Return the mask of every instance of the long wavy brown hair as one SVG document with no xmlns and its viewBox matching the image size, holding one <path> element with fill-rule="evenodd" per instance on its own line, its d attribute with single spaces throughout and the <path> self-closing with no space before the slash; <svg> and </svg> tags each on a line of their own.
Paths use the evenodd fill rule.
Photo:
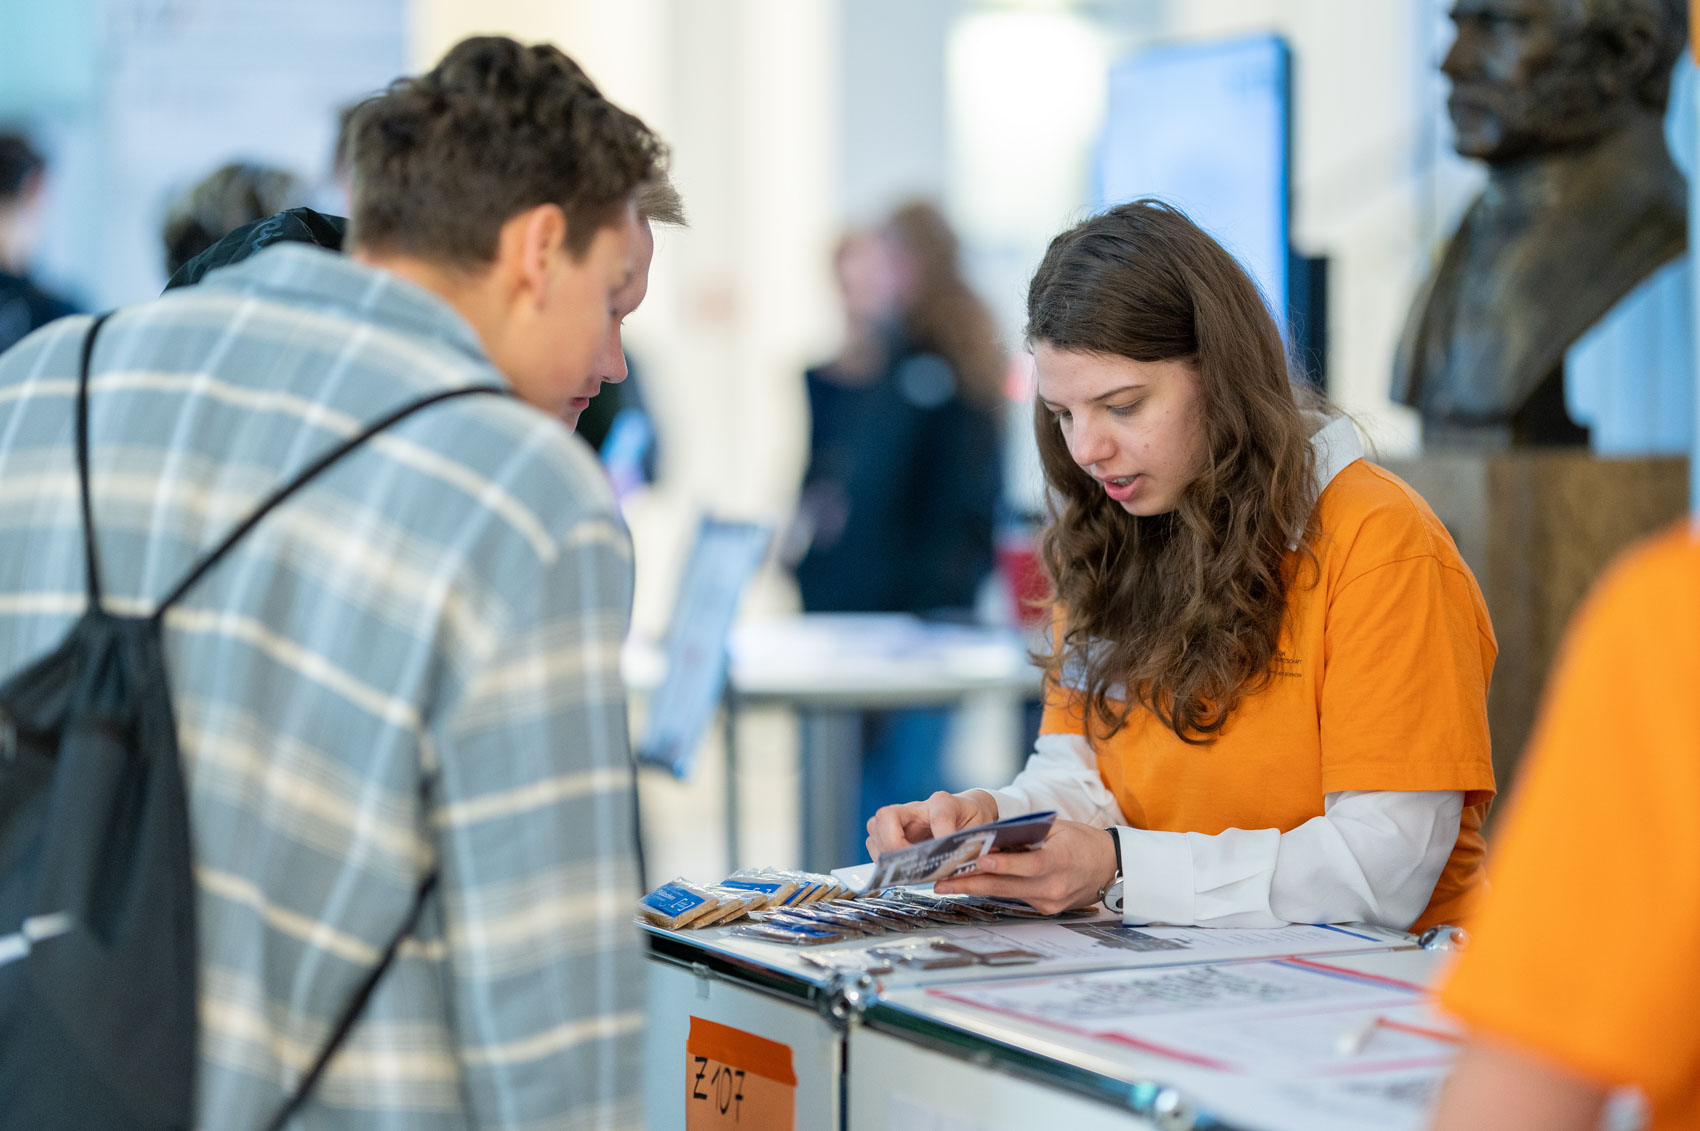
<svg viewBox="0 0 1700 1131">
<path fill-rule="evenodd" d="M 906 337 L 916 347 L 937 352 L 950 364 L 968 401 L 992 409 L 1001 404 L 1006 362 L 993 316 L 962 276 L 958 241 L 944 215 L 931 202 L 916 200 L 899 205 L 883 226 L 884 233 L 902 247 L 916 275 L 901 317 Z"/>
<path fill-rule="evenodd" d="M 1030 343 L 1145 362 L 1184 359 L 1199 377 L 1203 465 L 1171 513 L 1144 518 L 1127 514 L 1071 456 L 1055 417 L 1036 402 L 1035 432 L 1049 497 L 1049 519 L 1040 548 L 1063 618 L 1062 634 L 1044 660 L 1049 680 L 1061 680 L 1065 663 L 1083 674 L 1088 716 L 1113 735 L 1137 706 L 1151 711 L 1187 743 L 1213 742 L 1243 698 L 1267 686 L 1283 622 L 1288 586 L 1301 582 L 1294 561 L 1316 563 L 1310 543 L 1314 461 L 1304 409 L 1324 407 L 1321 397 L 1296 389 L 1277 327 L 1254 282 L 1232 256 L 1178 210 L 1154 200 L 1137 200 L 1093 217 L 1054 239 L 1029 285 L 1027 333 Z M 1297 535 L 1302 554 L 1290 560 L 1287 546 Z"/>
</svg>

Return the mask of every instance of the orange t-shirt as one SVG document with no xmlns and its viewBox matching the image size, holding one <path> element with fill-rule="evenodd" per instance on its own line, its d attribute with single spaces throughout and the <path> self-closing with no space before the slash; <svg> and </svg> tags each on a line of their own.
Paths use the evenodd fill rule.
<svg viewBox="0 0 1700 1131">
<path fill-rule="evenodd" d="M 1653 1130 L 1700 1127 L 1700 527 L 1663 534 L 1625 557 L 1600 583 L 1571 628 L 1496 849 L 1494 890 L 1440 1000 L 1472 1025 L 1605 1084 L 1639 1084 L 1649 1096 Z"/>
<path fill-rule="evenodd" d="M 1485 880 L 1481 826 L 1494 786 L 1487 718 L 1487 691 L 1497 647 L 1480 590 L 1443 526 L 1420 497 L 1394 475 L 1360 458 L 1339 472 L 1317 500 L 1315 546 L 1321 576 L 1297 568 L 1270 684 L 1242 700 L 1213 744 L 1189 746 L 1149 712 L 1136 710 L 1115 736 L 1094 738 L 1100 774 L 1131 826 L 1150 830 L 1215 834 L 1230 828 L 1291 830 L 1324 813 L 1324 795 L 1347 790 L 1466 791 L 1459 837 L 1426 910 L 1412 929 L 1467 919 Z M 1083 734 L 1085 696 L 1078 688 L 1051 687 L 1040 732 Z"/>
</svg>

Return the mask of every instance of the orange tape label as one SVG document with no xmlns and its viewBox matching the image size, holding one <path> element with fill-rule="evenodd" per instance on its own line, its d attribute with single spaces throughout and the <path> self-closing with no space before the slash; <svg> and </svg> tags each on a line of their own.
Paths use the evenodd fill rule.
<svg viewBox="0 0 1700 1131">
<path fill-rule="evenodd" d="M 762 1131 L 794 1131 L 796 1082 L 790 1047 L 760 1036 L 692 1016 L 686 1056 L 686 1131 L 722 1131 L 733 1128 L 753 1128 Z"/>
</svg>

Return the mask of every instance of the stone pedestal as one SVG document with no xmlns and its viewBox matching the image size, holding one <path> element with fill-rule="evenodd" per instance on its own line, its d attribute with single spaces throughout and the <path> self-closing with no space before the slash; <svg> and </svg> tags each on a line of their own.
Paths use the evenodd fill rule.
<svg viewBox="0 0 1700 1131">
<path fill-rule="evenodd" d="M 1673 522 L 1688 509 L 1688 466 L 1683 458 L 1601 459 L 1583 451 L 1436 452 L 1413 460 L 1388 460 L 1385 465 L 1423 496 L 1450 531 L 1483 590 L 1500 648 L 1489 701 L 1495 770 L 1501 798 L 1509 797 L 1519 759 L 1527 742 L 1547 676 L 1570 618 L 1607 563 L 1630 543 Z"/>
</svg>

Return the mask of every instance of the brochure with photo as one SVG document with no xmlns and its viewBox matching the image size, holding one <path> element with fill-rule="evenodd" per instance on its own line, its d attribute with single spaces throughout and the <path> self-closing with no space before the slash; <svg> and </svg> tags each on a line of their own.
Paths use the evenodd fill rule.
<svg viewBox="0 0 1700 1131">
<path fill-rule="evenodd" d="M 991 852 L 1027 850 L 1044 841 L 1056 816 L 1054 810 L 1017 816 L 969 828 L 882 854 L 876 862 L 834 870 L 833 876 L 859 893 L 877 892 L 891 887 L 925 885 L 958 873 L 968 864 Z"/>
</svg>

